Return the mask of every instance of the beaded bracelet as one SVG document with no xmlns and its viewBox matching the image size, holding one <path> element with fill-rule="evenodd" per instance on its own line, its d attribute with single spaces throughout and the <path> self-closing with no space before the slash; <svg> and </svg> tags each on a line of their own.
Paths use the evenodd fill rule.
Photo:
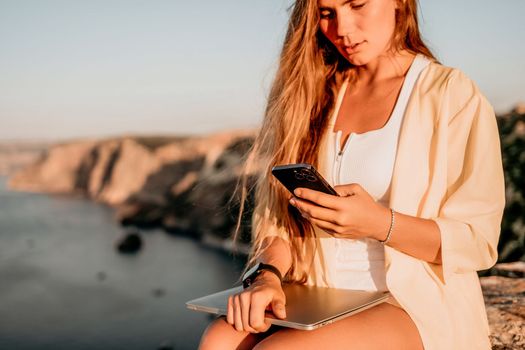
<svg viewBox="0 0 525 350">
<path fill-rule="evenodd" d="M 385 244 L 389 241 L 394 226 L 395 220 L 394 210 L 391 208 L 390 207 L 391 215 L 391 221 L 388 233 L 385 239 L 386 240 L 379 240 L 380 243 Z"/>
</svg>

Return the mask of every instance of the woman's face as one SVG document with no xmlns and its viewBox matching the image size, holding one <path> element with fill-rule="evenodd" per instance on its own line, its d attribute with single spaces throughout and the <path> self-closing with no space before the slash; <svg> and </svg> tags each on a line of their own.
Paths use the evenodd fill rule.
<svg viewBox="0 0 525 350">
<path fill-rule="evenodd" d="M 393 36 L 395 25 L 395 12 L 397 5 L 396 0 L 318 0 L 320 19 L 319 25 L 320 29 L 346 59 L 352 64 L 358 66 L 367 64 L 388 50 Z"/>
</svg>

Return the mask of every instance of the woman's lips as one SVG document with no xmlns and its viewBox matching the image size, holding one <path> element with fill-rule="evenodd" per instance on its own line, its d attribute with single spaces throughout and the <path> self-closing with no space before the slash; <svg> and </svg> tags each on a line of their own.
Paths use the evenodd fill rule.
<svg viewBox="0 0 525 350">
<path fill-rule="evenodd" d="M 360 43 L 356 43 L 349 46 L 344 46 L 344 51 L 348 54 L 354 53 L 360 47 L 363 42 L 358 42 Z"/>
</svg>

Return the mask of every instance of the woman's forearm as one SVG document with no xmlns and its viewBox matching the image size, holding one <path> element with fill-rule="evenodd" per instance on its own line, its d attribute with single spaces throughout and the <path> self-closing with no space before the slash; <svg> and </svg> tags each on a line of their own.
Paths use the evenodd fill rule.
<svg viewBox="0 0 525 350">
<path fill-rule="evenodd" d="M 391 221 L 391 213 L 390 209 L 380 204 L 363 188 L 357 183 L 335 186 L 338 196 L 331 195 L 306 188 L 299 188 L 294 191 L 295 196 L 290 200 L 290 204 L 297 208 L 305 218 L 318 227 L 339 238 L 360 238 L 369 237 L 379 240 L 384 240 L 388 233 Z M 393 230 L 387 245 L 409 255 L 425 261 L 437 264 L 441 263 L 440 255 L 441 235 L 438 225 L 435 221 L 406 215 L 396 212 Z"/>
<path fill-rule="evenodd" d="M 420 218 L 395 212 L 395 220 L 393 230 L 389 240 L 386 244 L 402 252 L 422 260 L 436 264 L 441 264 L 441 236 L 439 228 L 436 222 L 432 220 Z M 380 240 L 384 240 L 388 232 L 390 226 L 391 216 L 390 210 L 386 208 L 381 219 L 385 224 L 383 225 L 385 228 L 384 232 L 375 234 L 373 238 Z"/>
<path fill-rule="evenodd" d="M 290 268 L 292 263 L 291 251 L 289 246 L 282 238 L 278 237 L 269 237 L 264 240 L 264 251 L 258 259 L 258 261 L 275 266 L 281 273 L 282 276 L 284 277 Z"/>
</svg>

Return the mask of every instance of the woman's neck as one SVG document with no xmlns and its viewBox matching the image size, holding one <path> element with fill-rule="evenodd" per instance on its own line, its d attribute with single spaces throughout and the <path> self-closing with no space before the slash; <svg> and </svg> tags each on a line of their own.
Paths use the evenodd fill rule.
<svg viewBox="0 0 525 350">
<path fill-rule="evenodd" d="M 365 65 L 356 67 L 356 84 L 361 85 L 374 85 L 383 81 L 405 76 L 415 56 L 414 54 L 404 50 L 395 53 L 385 54 L 378 57 Z"/>
</svg>

